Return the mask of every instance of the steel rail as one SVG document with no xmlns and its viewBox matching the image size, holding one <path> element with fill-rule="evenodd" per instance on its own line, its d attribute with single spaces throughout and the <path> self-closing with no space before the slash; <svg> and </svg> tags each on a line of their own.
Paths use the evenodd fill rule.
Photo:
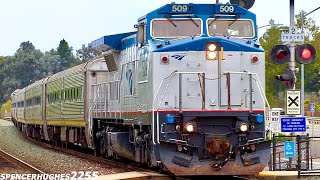
<svg viewBox="0 0 320 180">
<path fill-rule="evenodd" d="M 131 165 L 126 162 L 122 162 L 114 160 L 112 160 L 100 157 L 97 157 L 91 154 L 87 154 L 79 151 L 68 149 L 52 145 L 44 142 L 38 141 L 34 139 L 23 134 L 23 138 L 24 137 L 31 142 L 36 145 L 38 145 L 44 148 L 51 149 L 52 149 L 59 152 L 65 153 L 65 154 L 77 157 L 91 161 L 93 161 L 100 164 L 105 165 L 111 166 L 119 168 L 126 169 L 130 171 L 150 172 L 156 172 L 153 170 L 151 170 L 147 168 L 144 168 L 136 166 L 136 164 L 132 165 Z"/>
<path fill-rule="evenodd" d="M 31 173 L 38 174 L 45 174 L 44 172 L 29 164 L 6 152 L 0 149 L 0 157 L 1 157 L 14 164 L 24 169 L 25 170 L 27 170 L 31 172 Z"/>
</svg>

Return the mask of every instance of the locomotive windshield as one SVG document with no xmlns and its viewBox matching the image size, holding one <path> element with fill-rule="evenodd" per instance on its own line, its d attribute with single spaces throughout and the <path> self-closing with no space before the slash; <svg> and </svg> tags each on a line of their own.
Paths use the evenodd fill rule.
<svg viewBox="0 0 320 180">
<path fill-rule="evenodd" d="M 207 21 L 208 29 L 208 34 L 211 36 L 219 35 L 230 36 L 246 38 L 250 38 L 254 37 L 254 28 L 253 23 L 251 20 L 247 20 L 235 19 L 237 20 L 229 19 L 210 19 Z"/>
<path fill-rule="evenodd" d="M 165 19 L 157 19 L 152 21 L 152 32 L 151 36 L 157 38 L 167 38 L 186 37 L 190 36 L 201 35 L 202 33 L 202 29 L 201 20 L 199 19 L 191 19 L 193 18 L 185 19 L 174 19 L 169 18 Z"/>
</svg>

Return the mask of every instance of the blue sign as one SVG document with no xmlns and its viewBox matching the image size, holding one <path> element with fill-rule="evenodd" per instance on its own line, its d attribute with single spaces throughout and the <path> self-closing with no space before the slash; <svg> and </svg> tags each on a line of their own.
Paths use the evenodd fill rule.
<svg viewBox="0 0 320 180">
<path fill-rule="evenodd" d="M 215 13 L 218 14 L 245 14 L 246 12 L 247 11 L 243 8 L 237 5 L 225 4 L 215 4 Z"/>
<path fill-rule="evenodd" d="M 281 117 L 281 132 L 305 132 L 306 130 L 306 117 Z"/>
<path fill-rule="evenodd" d="M 311 112 L 315 112 L 315 105 L 316 104 L 312 103 L 310 105 L 310 110 Z"/>
<path fill-rule="evenodd" d="M 288 141 L 284 142 L 284 154 L 286 158 L 294 157 L 295 155 L 295 143 L 292 141 Z"/>
<path fill-rule="evenodd" d="M 159 9 L 158 12 L 160 14 L 193 14 L 193 4 L 167 4 L 167 5 Z"/>
</svg>

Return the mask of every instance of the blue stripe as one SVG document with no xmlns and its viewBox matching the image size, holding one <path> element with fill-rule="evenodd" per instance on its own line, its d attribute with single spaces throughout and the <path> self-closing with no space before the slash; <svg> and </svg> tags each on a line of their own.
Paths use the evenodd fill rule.
<svg viewBox="0 0 320 180">
<path fill-rule="evenodd" d="M 224 48 L 225 51 L 233 51 L 254 52 L 264 52 L 264 51 L 258 44 L 254 44 L 251 40 L 250 44 L 246 43 L 250 41 L 240 39 L 232 38 L 228 39 L 227 37 L 202 37 L 200 38 L 191 39 L 193 38 L 187 38 L 179 40 L 172 41 L 169 45 L 165 45 L 164 41 L 160 41 L 154 40 L 149 42 L 153 50 L 151 51 L 156 52 L 165 52 L 186 51 L 205 51 L 206 49 L 206 43 L 211 42 L 219 42 L 219 46 Z"/>
</svg>

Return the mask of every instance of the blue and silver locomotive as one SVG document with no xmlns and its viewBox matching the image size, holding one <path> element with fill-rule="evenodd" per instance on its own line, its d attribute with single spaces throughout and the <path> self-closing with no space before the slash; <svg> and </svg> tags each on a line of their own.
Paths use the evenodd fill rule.
<svg viewBox="0 0 320 180">
<path fill-rule="evenodd" d="M 131 32 L 106 36 L 92 42 L 91 46 L 103 53 L 86 64 L 78 66 L 42 80 L 13 94 L 14 111 L 30 110 L 26 96 L 30 88 L 38 87 L 38 111 L 45 113 L 32 121 L 23 119 L 25 117 L 13 117 L 18 127 L 32 136 L 39 136 L 45 140 L 63 143 L 73 143 L 93 149 L 96 155 L 107 157 L 122 157 L 153 166 L 158 166 L 176 175 L 253 175 L 263 170 L 269 161 L 270 153 L 270 144 L 265 139 L 265 120 L 266 100 L 264 92 L 265 86 L 265 68 L 264 51 L 258 43 L 256 15 L 237 4 L 176 4 L 172 3 L 159 8 L 138 19 L 137 32 Z"/>
</svg>

